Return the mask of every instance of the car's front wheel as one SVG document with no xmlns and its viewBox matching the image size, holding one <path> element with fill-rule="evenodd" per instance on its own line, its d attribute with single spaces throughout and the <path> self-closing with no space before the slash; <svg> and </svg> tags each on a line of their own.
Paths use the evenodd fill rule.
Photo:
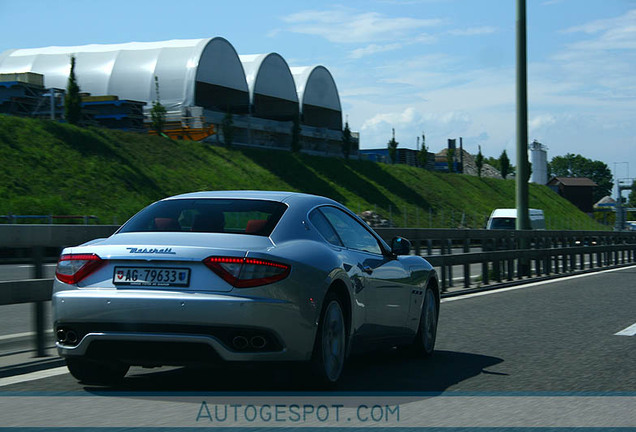
<svg viewBox="0 0 636 432">
<path fill-rule="evenodd" d="M 96 385 L 112 385 L 120 382 L 128 371 L 129 366 L 125 364 L 100 362 L 81 358 L 67 358 L 66 363 L 70 373 L 74 377 L 79 381 L 85 384 Z"/>
<path fill-rule="evenodd" d="M 344 366 L 346 347 L 346 325 L 341 302 L 335 294 L 331 293 L 326 296 L 318 328 L 318 332 L 314 352 L 313 362 L 314 377 L 318 384 L 332 386 L 336 384 L 340 377 Z"/>
<path fill-rule="evenodd" d="M 431 287 L 427 287 L 424 296 L 418 331 L 413 344 L 414 351 L 419 355 L 427 357 L 433 354 L 436 340 L 437 329 L 439 313 L 437 299 Z"/>
</svg>

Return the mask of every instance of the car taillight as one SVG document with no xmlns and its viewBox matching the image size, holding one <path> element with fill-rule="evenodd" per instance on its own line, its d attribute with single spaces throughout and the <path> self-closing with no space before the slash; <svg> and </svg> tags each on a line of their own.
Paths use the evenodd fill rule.
<svg viewBox="0 0 636 432">
<path fill-rule="evenodd" d="M 272 283 L 279 281 L 287 277 L 290 271 L 291 266 L 271 261 L 252 258 L 217 257 L 209 257 L 203 260 L 204 264 L 219 276 L 234 287 L 239 288 L 255 287 Z"/>
<path fill-rule="evenodd" d="M 65 254 L 60 256 L 57 265 L 55 274 L 59 281 L 69 284 L 75 284 L 83 279 L 98 269 L 104 262 L 98 255 L 92 254 Z"/>
</svg>

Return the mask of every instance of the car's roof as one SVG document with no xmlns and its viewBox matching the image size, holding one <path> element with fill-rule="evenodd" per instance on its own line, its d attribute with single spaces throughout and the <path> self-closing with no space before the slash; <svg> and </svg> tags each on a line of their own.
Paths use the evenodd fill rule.
<svg viewBox="0 0 636 432">
<path fill-rule="evenodd" d="M 335 201 L 321 196 L 287 191 L 270 191 L 248 190 L 231 190 L 227 191 L 205 191 L 182 194 L 166 198 L 167 200 L 176 199 L 187 199 L 185 198 L 198 199 L 225 198 L 226 199 L 255 199 L 284 202 L 290 203 L 296 201 L 314 201 L 316 204 L 321 203 L 336 203 Z"/>
</svg>

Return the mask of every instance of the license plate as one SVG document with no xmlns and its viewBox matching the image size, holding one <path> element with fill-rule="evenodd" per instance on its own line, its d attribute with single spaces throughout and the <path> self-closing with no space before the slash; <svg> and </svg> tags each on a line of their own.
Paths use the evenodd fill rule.
<svg viewBox="0 0 636 432">
<path fill-rule="evenodd" d="M 190 278 L 190 269 L 186 268 L 152 267 L 118 267 L 114 268 L 113 284 L 117 285 L 138 286 L 186 287 L 188 287 Z"/>
</svg>

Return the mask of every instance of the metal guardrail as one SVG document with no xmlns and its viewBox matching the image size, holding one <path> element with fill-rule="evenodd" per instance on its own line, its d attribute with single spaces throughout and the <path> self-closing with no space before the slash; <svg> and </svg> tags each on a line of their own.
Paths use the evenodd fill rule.
<svg viewBox="0 0 636 432">
<path fill-rule="evenodd" d="M 43 278 L 44 247 L 53 247 L 60 248 L 80 244 L 96 238 L 109 237 L 119 226 L 91 225 L 34 225 L 0 225 L 0 247 L 7 248 L 27 248 L 31 250 L 32 274 L 32 279 L 28 280 L 0 282 L 0 305 L 24 303 L 33 303 L 33 311 L 35 334 L 36 356 L 41 357 L 45 356 L 45 331 L 44 302 L 51 299 L 53 280 Z"/>
<path fill-rule="evenodd" d="M 99 217 L 92 215 L 24 215 L 16 215 L 10 214 L 8 215 L 0 215 L 0 220 L 6 220 L 10 224 L 14 224 L 22 220 L 36 220 L 45 221 L 49 224 L 53 224 L 55 220 L 56 221 L 62 220 L 64 221 L 75 220 L 80 220 L 85 225 L 89 224 L 89 221 L 94 221 L 95 223 L 99 223 Z"/>
<path fill-rule="evenodd" d="M 463 289 L 471 287 L 470 264 L 481 264 L 481 285 L 489 285 L 492 279 L 496 283 L 510 282 L 535 277 L 543 277 L 553 274 L 568 274 L 593 269 L 636 262 L 636 232 L 574 231 L 562 231 L 530 230 L 526 231 L 504 230 L 403 229 L 379 228 L 375 230 L 389 243 L 394 236 L 406 237 L 411 241 L 415 254 L 424 256 L 433 266 L 438 267 L 443 291 L 453 286 L 453 266 L 463 265 Z M 460 254 L 452 254 L 453 249 L 462 249 Z M 470 252 L 474 248 L 479 248 L 480 252 Z"/>
<path fill-rule="evenodd" d="M 409 229 L 377 228 L 378 234 L 389 243 L 394 236 L 407 237 L 413 244 L 413 253 L 424 256 L 433 266 L 438 267 L 443 292 L 453 287 L 453 266 L 463 266 L 463 289 L 470 288 L 473 283 L 470 273 L 470 264 L 481 264 L 481 285 L 489 285 L 492 281 L 496 283 L 526 280 L 533 275 L 568 274 L 607 266 L 634 263 L 636 259 L 636 233 L 630 232 L 550 231 L 459 230 L 449 229 Z M 93 239 L 110 236 L 119 226 L 111 225 L 0 225 L 0 248 L 27 248 L 31 249 L 32 276 L 31 280 L 0 282 L 0 305 L 23 303 L 34 303 L 34 321 L 36 329 L 36 344 L 38 356 L 44 356 L 44 302 L 51 299 L 53 279 L 43 279 L 44 247 L 60 248 L 80 244 Z M 453 253 L 453 249 L 460 249 L 461 253 Z M 520 248 L 525 243 L 531 248 Z M 530 264 L 524 267 L 520 263 Z M 481 251 L 472 252 L 476 248 Z"/>
</svg>

